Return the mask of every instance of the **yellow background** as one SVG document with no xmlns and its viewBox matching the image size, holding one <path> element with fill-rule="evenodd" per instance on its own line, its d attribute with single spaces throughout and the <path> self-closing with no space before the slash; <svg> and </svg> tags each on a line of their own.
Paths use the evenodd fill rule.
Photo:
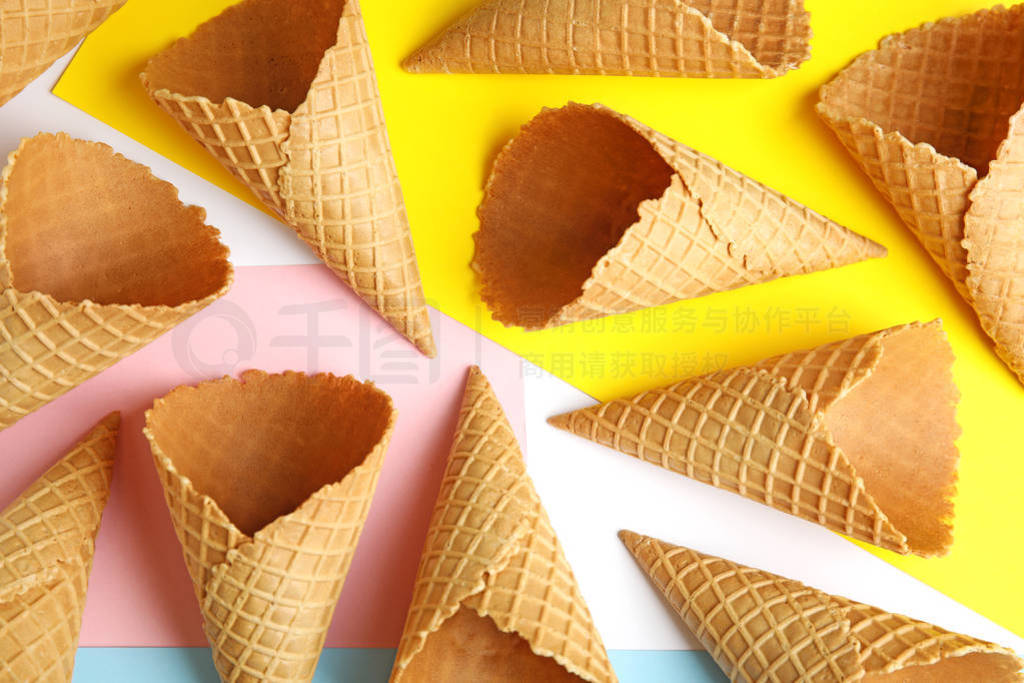
<svg viewBox="0 0 1024 683">
<path fill-rule="evenodd" d="M 917 319 L 943 318 L 956 354 L 955 379 L 963 395 L 958 417 L 964 429 L 954 550 L 943 559 L 906 558 L 872 548 L 868 549 L 1024 637 L 1024 592 L 1020 587 L 1024 506 L 1019 484 L 1024 477 L 1024 391 L 993 353 L 972 312 L 813 112 L 817 88 L 859 53 L 874 47 L 880 37 L 941 17 L 997 4 L 975 0 L 807 0 L 814 31 L 813 58 L 798 70 L 774 81 L 722 81 L 597 77 L 409 75 L 399 69 L 401 59 L 473 5 L 477 0 L 362 0 L 398 168 L 404 186 L 427 297 L 437 308 L 559 375 L 602 401 L 724 365 L 732 366 Z M 889 248 L 889 258 L 748 288 L 623 317 L 539 333 L 526 333 L 496 324 L 479 303 L 477 283 L 468 266 L 482 186 L 495 151 L 543 106 L 559 106 L 568 101 L 604 102 L 784 192 Z M 88 40 L 55 92 L 74 104 L 250 202 L 255 200 L 145 97 L 137 76 L 147 58 L 234 0 L 132 0 Z M 751 313 L 761 324 L 750 328 Z"/>
</svg>

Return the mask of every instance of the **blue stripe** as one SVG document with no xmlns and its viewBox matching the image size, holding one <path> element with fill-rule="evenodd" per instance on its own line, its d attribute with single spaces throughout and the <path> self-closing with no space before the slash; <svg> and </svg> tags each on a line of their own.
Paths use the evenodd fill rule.
<svg viewBox="0 0 1024 683">
<path fill-rule="evenodd" d="M 80 648 L 77 655 L 74 683 L 135 683 L 141 680 L 147 683 L 220 683 L 207 648 Z M 706 652 L 613 650 L 608 653 L 621 683 L 644 683 L 678 681 L 690 683 L 720 683 L 726 680 Z M 361 683 L 387 683 L 395 653 L 395 649 L 343 649 L 329 648 L 324 651 L 314 679 L 315 683 L 333 683 L 339 681 L 357 681 Z"/>
</svg>

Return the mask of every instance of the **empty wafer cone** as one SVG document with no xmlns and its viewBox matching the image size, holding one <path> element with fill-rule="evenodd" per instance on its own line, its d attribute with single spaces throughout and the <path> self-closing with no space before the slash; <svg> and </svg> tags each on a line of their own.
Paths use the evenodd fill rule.
<svg viewBox="0 0 1024 683">
<path fill-rule="evenodd" d="M 951 368 L 954 357 L 938 321 L 927 324 L 914 323 L 762 361 L 756 365 L 725 370 L 549 419 L 551 424 L 616 450 L 819 524 L 837 532 L 898 552 L 929 556 L 945 554 L 952 544 L 953 505 L 959 456 L 955 443 L 960 431 L 954 414 L 959 395 L 952 381 Z"/>
<path fill-rule="evenodd" d="M 227 292 L 233 272 L 217 231 L 204 224 L 205 211 L 179 202 L 175 187 L 154 177 L 147 168 L 116 154 L 108 146 L 57 135 L 42 134 L 25 140 L 11 156 L 0 189 L 0 430 L 8 426 L 144 346 Z"/>
<path fill-rule="evenodd" d="M 429 357 L 436 353 L 400 184 L 391 152 L 372 60 L 358 0 L 245 0 L 200 26 L 192 36 L 179 41 L 150 61 L 141 77 L 150 97 L 296 231 L 331 269 L 384 318 Z"/>
<path fill-rule="evenodd" d="M 884 38 L 877 49 L 862 55 L 820 90 L 819 113 L 943 271 L 975 310 L 1001 357 L 1024 383 L 1024 235 L 1020 228 L 1024 215 L 1024 135 L 1021 120 L 1024 115 L 1024 54 L 1017 47 L 1024 38 L 1024 5 L 983 10 L 971 15 L 945 19 Z"/>
<path fill-rule="evenodd" d="M 96 538 L 109 493 L 119 421 L 118 413 L 106 417 L 65 456 L 37 480 L 0 514 L 0 680 L 22 683 L 71 681 Z"/>
<path fill-rule="evenodd" d="M 616 681 L 605 650 L 560 545 L 528 475 L 516 438 L 488 381 L 477 367 L 470 370 L 454 441 L 432 517 L 414 588 L 414 593 L 391 678 L 392 683 L 430 683 L 455 680 L 482 683 L 527 681 L 603 683 Z"/>
<path fill-rule="evenodd" d="M 810 57 L 810 20 L 801 0 L 486 0 L 409 57 L 402 66 L 410 72 L 577 74 L 727 78 L 773 78 L 799 66 Z"/>
<path fill-rule="evenodd" d="M 545 110 L 524 127 L 496 159 L 479 211 L 480 223 L 473 266 L 481 278 L 483 298 L 497 321 L 530 329 L 541 329 L 593 318 L 629 312 L 788 276 L 833 268 L 884 255 L 886 249 L 704 155 L 606 107 L 571 104 L 558 110 Z"/>
<path fill-rule="evenodd" d="M 216 668 L 224 681 L 311 681 L 331 620 L 371 503 L 396 416 L 390 397 L 371 384 L 327 374 L 309 376 L 292 372 L 273 376 L 251 369 L 238 380 L 228 378 L 173 390 L 147 411 L 145 431 L 203 617 Z"/>
<path fill-rule="evenodd" d="M 802 583 L 624 530 L 619 536 L 663 596 L 731 680 L 738 682 L 854 681 L 920 683 L 939 681 L 1006 683 L 1023 680 L 1018 673 L 1024 664 L 1010 649 L 994 644 L 808 587 Z"/>
<path fill-rule="evenodd" d="M 0 5 L 0 106 L 6 103 L 124 4 L 126 0 L 47 0 L 43 3 L 36 0 L 4 0 Z"/>
</svg>

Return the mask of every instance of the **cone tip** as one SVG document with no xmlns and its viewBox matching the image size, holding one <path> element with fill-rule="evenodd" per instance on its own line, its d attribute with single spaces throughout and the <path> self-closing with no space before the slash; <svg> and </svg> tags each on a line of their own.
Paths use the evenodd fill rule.
<svg viewBox="0 0 1024 683">
<path fill-rule="evenodd" d="M 556 415 L 548 418 L 547 423 L 553 427 L 567 431 L 569 431 L 572 413 L 563 413 L 565 414 Z"/>
<path fill-rule="evenodd" d="M 442 69 L 436 68 L 437 58 L 432 58 L 432 54 L 436 52 L 435 44 L 439 41 L 440 37 L 436 37 L 427 43 L 420 46 L 400 62 L 400 66 L 405 72 L 418 74 L 431 73 L 439 73 Z"/>
<path fill-rule="evenodd" d="M 486 391 L 493 392 L 488 379 L 478 365 L 473 365 L 468 368 L 465 385 L 464 394 L 464 400 L 470 396 L 472 392 L 481 391 Z"/>
<path fill-rule="evenodd" d="M 430 334 L 425 337 L 415 341 L 414 344 L 419 351 L 426 357 L 430 359 L 436 358 L 437 354 L 437 349 L 432 334 Z"/>
<path fill-rule="evenodd" d="M 114 454 L 121 421 L 121 414 L 117 410 L 106 415 L 89 430 L 79 443 L 79 446 L 88 443 L 92 443 L 98 446 L 102 444 L 99 452 L 104 460 L 113 461 Z"/>
<path fill-rule="evenodd" d="M 98 424 L 97 426 L 116 432 L 119 429 L 121 421 L 121 413 L 118 411 L 113 411 L 105 416 Z"/>
<path fill-rule="evenodd" d="M 408 73 L 422 73 L 420 55 L 420 50 L 417 50 L 400 62 L 400 68 Z"/>
<path fill-rule="evenodd" d="M 618 534 L 619 538 L 631 553 L 635 554 L 637 547 L 648 538 L 631 530 L 619 530 Z"/>
<path fill-rule="evenodd" d="M 888 249 L 883 245 L 868 238 L 868 258 L 886 258 L 888 255 Z"/>
</svg>

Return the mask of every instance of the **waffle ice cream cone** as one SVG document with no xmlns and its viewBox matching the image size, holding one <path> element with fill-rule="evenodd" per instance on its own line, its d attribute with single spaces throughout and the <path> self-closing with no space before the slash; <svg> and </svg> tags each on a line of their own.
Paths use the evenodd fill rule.
<svg viewBox="0 0 1024 683">
<path fill-rule="evenodd" d="M 951 368 L 954 357 L 938 321 L 927 324 L 914 323 L 762 361 L 756 365 L 721 371 L 549 419 L 552 425 L 630 455 L 867 542 L 898 552 L 930 556 L 946 554 L 952 543 L 953 504 L 959 455 L 954 443 L 960 432 L 954 413 L 959 394 L 952 382 Z"/>
<path fill-rule="evenodd" d="M 1024 663 L 1009 649 L 907 617 L 813 589 L 802 583 L 624 530 L 619 536 L 668 603 L 701 642 L 727 676 L 734 682 L 861 681 L 910 683 L 940 681 L 1007 683 L 1023 680 L 1018 673 Z"/>
<path fill-rule="evenodd" d="M 478 368 L 471 368 L 454 441 L 431 522 L 391 681 L 410 683 L 459 680 L 487 683 L 526 681 L 603 683 L 616 681 L 605 650 L 560 545 L 528 475 L 516 438 L 490 385 Z"/>
<path fill-rule="evenodd" d="M 530 329 L 540 329 L 647 308 L 787 276 L 829 269 L 884 255 L 886 249 L 704 155 L 604 106 L 571 104 L 561 109 L 543 111 L 506 146 L 495 162 L 479 212 L 480 222 L 473 265 L 482 282 L 482 296 L 497 321 Z"/>
<path fill-rule="evenodd" d="M 402 66 L 410 72 L 574 74 L 650 76 L 676 76 L 696 78 L 775 78 L 800 65 L 810 57 L 810 19 L 802 0 L 486 0 L 409 57 Z"/>
<path fill-rule="evenodd" d="M 227 292 L 233 273 L 217 231 L 204 224 L 205 211 L 180 203 L 175 187 L 154 177 L 147 168 L 116 154 L 108 146 L 59 135 L 42 134 L 24 141 L 10 157 L 0 185 L 0 430 L 141 348 Z"/>
<path fill-rule="evenodd" d="M 231 7 L 150 61 L 141 77 L 152 99 L 235 175 L 304 240 L 333 271 L 425 355 L 436 353 L 400 184 L 391 152 L 373 65 L 358 0 L 247 0 Z"/>
<path fill-rule="evenodd" d="M 993 338 L 998 353 L 1024 383 L 1024 238 L 1020 230 L 1024 197 L 1024 136 L 1021 131 L 1024 100 L 1023 53 L 1017 47 L 1024 38 L 1024 4 L 1008 8 L 998 7 L 966 16 L 944 19 L 882 40 L 877 50 L 863 54 L 820 90 L 819 113 L 965 299 L 974 307 L 985 330 Z"/>
<path fill-rule="evenodd" d="M 37 480 L 0 514 L 0 680 L 22 683 L 71 681 L 96 538 L 109 493 L 120 416 L 115 413 L 106 417 L 63 458 Z"/>
<path fill-rule="evenodd" d="M 173 390 L 147 411 L 145 432 L 201 610 L 216 669 L 225 682 L 265 681 L 294 682 L 311 680 L 374 493 L 396 415 L 389 396 L 370 384 L 326 374 L 310 376 L 292 372 L 273 376 L 251 369 L 238 380 L 228 378 Z"/>
<path fill-rule="evenodd" d="M 0 107 L 10 100 L 124 4 L 125 0 L 4 0 L 0 5 Z"/>
</svg>

